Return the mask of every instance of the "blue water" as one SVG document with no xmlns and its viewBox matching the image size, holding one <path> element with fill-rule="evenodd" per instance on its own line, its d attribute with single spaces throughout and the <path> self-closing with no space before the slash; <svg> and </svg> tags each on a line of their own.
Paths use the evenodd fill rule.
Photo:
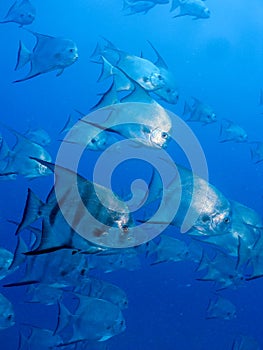
<svg viewBox="0 0 263 350">
<path fill-rule="evenodd" d="M 98 100 L 97 94 L 105 90 L 106 84 L 96 82 L 101 68 L 89 60 L 100 36 L 105 36 L 123 50 L 139 55 L 142 50 L 144 56 L 154 61 L 155 57 L 146 40 L 151 41 L 159 51 L 176 78 L 180 91 L 179 103 L 175 105 L 161 104 L 181 117 L 185 99 L 194 96 L 214 107 L 219 120 L 225 118 L 232 120 L 243 126 L 247 132 L 250 141 L 262 141 L 263 111 L 259 104 L 259 91 L 262 86 L 263 68 L 263 5 L 260 0 L 246 1 L 239 0 L 205 1 L 211 12 L 211 18 L 206 20 L 192 20 L 189 16 L 173 19 L 169 11 L 169 5 L 158 5 L 146 15 L 123 16 L 121 0 L 86 1 L 82 0 L 50 1 L 32 0 L 37 9 L 37 17 L 29 29 L 45 34 L 70 38 L 76 42 L 79 50 L 79 59 L 58 78 L 54 71 L 18 84 L 11 82 L 26 74 L 26 70 L 14 72 L 19 40 L 23 41 L 29 48 L 34 46 L 34 37 L 13 23 L 0 25 L 1 48 L 0 73 L 1 121 L 22 132 L 29 127 L 42 127 L 51 135 L 52 143 L 48 148 L 54 159 L 59 146 L 59 131 L 69 115 L 75 108 L 86 113 Z M 212 283 L 197 281 L 196 265 L 190 262 L 168 263 L 151 266 L 145 262 L 139 271 L 122 270 L 103 275 L 104 279 L 118 285 L 126 291 L 129 301 L 129 308 L 123 312 L 128 326 L 125 332 L 109 340 L 110 349 L 119 350 L 175 350 L 219 350 L 230 349 L 234 338 L 239 334 L 253 336 L 263 348 L 262 323 L 262 279 L 247 282 L 237 289 L 227 289 L 222 293 L 237 305 L 237 317 L 233 320 L 205 320 L 205 314 L 209 299 L 213 292 Z M 219 143 L 220 122 L 205 127 L 195 123 L 189 124 L 199 140 L 205 153 L 209 171 L 209 179 L 227 198 L 236 200 L 262 213 L 263 200 L 262 163 L 252 164 L 248 144 Z M 1 193 L 0 206 L 0 245 L 13 251 L 16 243 L 14 226 L 5 220 L 21 220 L 28 187 L 44 199 L 53 181 L 51 177 L 29 181 L 21 177 L 14 181 L 0 182 Z M 24 304 L 25 287 L 7 289 L 1 286 L 0 290 L 13 302 L 16 316 L 16 326 L 0 332 L 0 350 L 13 350 L 17 348 L 19 324 L 23 323 L 53 329 L 56 324 L 57 306 L 47 306 Z M 4 16 L 12 1 L 7 0 L 0 5 L 0 17 Z M 9 143 L 15 142 L 13 136 L 1 127 L 1 131 Z M 5 279 L 3 284 L 20 277 L 20 272 Z M 121 184 L 122 176 L 118 180 Z"/>
</svg>

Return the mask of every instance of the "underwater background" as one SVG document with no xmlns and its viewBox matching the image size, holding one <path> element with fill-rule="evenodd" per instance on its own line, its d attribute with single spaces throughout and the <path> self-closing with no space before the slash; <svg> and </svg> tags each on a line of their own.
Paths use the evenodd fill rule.
<svg viewBox="0 0 263 350">
<path fill-rule="evenodd" d="M 64 0 L 31 0 L 36 9 L 36 18 L 31 25 L 21 28 L 15 23 L 0 24 L 1 50 L 0 72 L 1 122 L 20 132 L 24 132 L 30 128 L 44 128 L 53 140 L 46 148 L 54 161 L 62 137 L 59 133 L 75 109 L 87 114 L 98 101 L 98 95 L 108 88 L 108 82 L 97 82 L 100 72 L 100 66 L 89 59 L 102 35 L 125 51 L 154 61 L 156 57 L 147 40 L 151 42 L 161 55 L 175 78 L 179 91 L 179 102 L 171 105 L 164 101 L 158 101 L 161 105 L 184 119 L 184 103 L 193 96 L 210 105 L 216 113 L 218 121 L 209 125 L 198 123 L 189 123 L 205 153 L 209 174 L 209 181 L 228 198 L 239 202 L 262 214 L 263 200 L 262 163 L 254 163 L 251 158 L 251 151 L 248 143 L 227 142 L 220 143 L 220 120 L 229 119 L 241 125 L 247 132 L 249 141 L 263 141 L 263 108 L 260 104 L 260 92 L 263 74 L 263 3 L 259 0 L 205 1 L 211 12 L 210 18 L 193 20 L 190 16 L 174 18 L 170 10 L 171 4 L 157 5 L 145 14 L 124 15 L 122 0 Z M 189 261 L 167 262 L 152 265 L 142 258 L 140 269 L 117 269 L 109 273 L 98 271 L 96 277 L 115 284 L 126 292 L 129 304 L 123 312 L 126 322 L 126 330 L 107 341 L 107 348 L 117 350 L 154 350 L 259 349 L 251 344 L 246 347 L 238 347 L 233 343 L 238 336 L 245 336 L 256 339 L 260 350 L 263 346 L 262 297 L 263 283 L 261 278 L 246 281 L 237 288 L 226 288 L 219 293 L 236 305 L 236 317 L 229 319 L 218 317 L 207 319 L 206 312 L 210 298 L 216 293 L 212 282 L 196 280 L 201 275 L 196 272 L 197 264 Z M 23 28 L 51 36 L 70 38 L 77 44 L 79 59 L 56 78 L 54 71 L 17 83 L 11 83 L 24 75 L 21 71 L 14 71 L 20 39 L 30 48 L 34 46 L 36 38 Z M 4 180 L 0 182 L 1 193 L 0 206 L 1 229 L 0 246 L 13 252 L 16 246 L 15 226 L 7 220 L 19 222 L 22 216 L 29 186 L 43 201 L 53 183 L 53 176 L 35 178 L 30 180 L 18 175 L 15 181 Z M 8 288 L 1 285 L 1 291 L 13 304 L 15 316 L 15 325 L 0 332 L 0 349 L 11 350 L 18 348 L 20 330 L 25 324 L 54 330 L 57 322 L 57 305 L 46 306 L 39 303 L 25 303 L 26 286 Z M 24 271 L 23 267 L 1 281 L 3 285 L 21 279 Z M 0 6 L 0 17 L 4 18 L 13 1 L 4 0 Z M 14 136 L 3 126 L 0 132 L 10 145 L 15 142 Z M 116 180 L 119 188 L 126 185 L 126 177 L 120 174 Z M 80 174 L 89 177 L 91 170 L 81 163 Z M 174 155 L 176 163 L 187 166 L 183 157 Z M 167 228 L 168 234 L 174 233 L 175 228 Z M 137 172 L 127 166 L 124 171 Z M 138 175 L 144 170 L 138 169 Z"/>
</svg>

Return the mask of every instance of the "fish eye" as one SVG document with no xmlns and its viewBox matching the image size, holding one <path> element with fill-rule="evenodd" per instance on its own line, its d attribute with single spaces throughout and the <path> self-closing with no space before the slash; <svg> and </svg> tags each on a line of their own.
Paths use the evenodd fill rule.
<svg viewBox="0 0 263 350">
<path fill-rule="evenodd" d="M 160 74 L 156 77 L 160 80 L 163 80 L 162 76 Z"/>
<path fill-rule="evenodd" d="M 74 51 L 74 49 L 72 48 L 68 50 L 70 51 L 69 52 L 73 53 Z"/>
<path fill-rule="evenodd" d="M 129 229 L 128 225 L 123 225 L 122 228 L 123 232 L 126 233 L 130 230 Z"/>
<path fill-rule="evenodd" d="M 161 137 L 165 139 L 169 138 L 168 137 L 168 134 L 166 132 L 162 132 Z"/>
<path fill-rule="evenodd" d="M 225 217 L 227 218 L 223 218 L 225 219 L 223 220 L 225 224 L 229 224 L 230 222 L 230 218 L 229 217 Z"/>
<path fill-rule="evenodd" d="M 7 320 L 10 321 L 11 321 L 13 317 L 12 314 L 10 314 L 7 316 Z"/>
<path fill-rule="evenodd" d="M 171 91 L 170 87 L 169 89 L 168 87 L 166 90 L 167 93 L 170 93 Z"/>
<path fill-rule="evenodd" d="M 150 81 L 149 80 L 147 77 L 143 77 L 143 81 L 146 82 Z"/>
<path fill-rule="evenodd" d="M 210 221 L 210 217 L 206 214 L 204 214 L 201 218 L 202 222 L 205 223 L 209 222 Z"/>
</svg>

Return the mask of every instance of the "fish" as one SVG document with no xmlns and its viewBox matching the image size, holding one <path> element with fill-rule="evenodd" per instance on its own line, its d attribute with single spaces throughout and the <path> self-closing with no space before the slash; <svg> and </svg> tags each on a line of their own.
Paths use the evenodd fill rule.
<svg viewBox="0 0 263 350">
<path fill-rule="evenodd" d="M 36 10 L 32 3 L 28 0 L 18 0 L 13 3 L 13 4 L 8 11 L 8 12 L 5 17 L 4 20 L 0 21 L 0 23 L 4 23 L 13 22 L 19 24 L 21 28 L 23 25 L 28 25 L 32 24 L 35 19 L 36 14 Z"/>
<path fill-rule="evenodd" d="M 57 77 L 63 73 L 64 69 L 73 64 L 78 58 L 78 50 L 76 44 L 72 40 L 63 38 L 55 37 L 50 36 L 31 31 L 28 31 L 33 34 L 37 40 L 32 52 L 31 53 L 20 40 L 18 53 L 17 62 L 15 70 L 21 69 L 29 62 L 31 67 L 29 72 L 24 78 L 13 81 L 16 82 L 21 82 L 35 77 L 41 74 L 57 70 Z"/>
<path fill-rule="evenodd" d="M 51 143 L 51 139 L 49 135 L 44 129 L 40 128 L 35 128 L 37 129 L 28 129 L 24 134 L 25 137 L 29 139 L 33 142 L 38 144 L 44 147 L 50 144 Z"/>
<path fill-rule="evenodd" d="M 22 220 L 17 230 L 17 234 L 23 229 L 27 227 L 40 218 L 42 218 L 42 236 L 38 246 L 28 255 L 37 254 L 63 249 L 76 249 L 92 254 L 104 251 L 107 247 L 117 247 L 126 246 L 127 243 L 132 244 L 134 237 L 133 237 L 131 228 L 133 221 L 126 203 L 118 200 L 118 197 L 107 188 L 87 180 L 81 176 L 68 169 L 56 165 L 56 180 L 55 185 L 48 194 L 46 203 L 44 203 L 29 189 L 25 208 Z M 37 161 L 46 166 L 54 172 L 55 166 L 50 163 L 39 160 Z M 98 197 L 98 193 L 104 201 L 102 204 Z M 86 227 L 90 227 L 88 233 Z M 76 196 L 78 193 L 80 197 Z"/>
<path fill-rule="evenodd" d="M 256 164 L 261 162 L 263 159 L 263 142 L 259 141 L 249 142 L 251 154 L 251 157 L 252 161 Z"/>
<path fill-rule="evenodd" d="M 112 303 L 117 306 L 122 310 L 128 308 L 128 299 L 126 293 L 119 287 L 115 285 L 102 280 L 91 277 L 80 280 L 82 281 L 74 287 L 74 293 L 80 294 L 86 296 L 106 300 Z"/>
<path fill-rule="evenodd" d="M 189 235 L 207 236 L 214 235 L 223 234 L 229 231 L 231 227 L 232 215 L 232 209 L 229 200 L 215 187 L 186 168 L 178 165 L 171 165 L 171 173 L 174 174 L 169 185 L 165 188 L 166 194 L 166 208 L 171 210 L 162 211 L 159 218 L 156 222 L 160 224 L 165 223 L 178 227 Z M 162 182 L 159 175 L 155 169 L 154 170 L 149 185 L 148 196 L 145 205 L 148 205 L 158 199 L 162 193 Z M 174 207 L 178 204 L 178 208 L 171 221 L 170 217 L 174 211 Z M 165 215 L 170 219 L 168 221 Z"/>
<path fill-rule="evenodd" d="M 236 307 L 232 302 L 227 299 L 217 295 L 216 299 L 210 299 L 210 301 L 207 310 L 207 314 L 206 318 L 208 319 L 219 318 L 226 320 L 230 320 L 234 318 L 236 318 Z"/>
<path fill-rule="evenodd" d="M 158 96 L 160 99 L 164 101 L 172 104 L 176 104 L 178 101 L 179 96 L 179 92 L 174 76 L 170 70 L 169 70 L 167 65 L 162 57 L 150 41 L 148 41 L 148 42 L 157 56 L 157 60 L 154 64 L 160 69 L 160 72 L 164 80 L 164 86 L 154 91 L 153 90 L 153 94 Z"/>
<path fill-rule="evenodd" d="M 187 244 L 183 241 L 167 235 L 161 235 L 160 241 L 154 250 L 148 255 L 154 257 L 154 259 L 152 263 L 151 262 L 152 265 L 164 262 L 171 261 L 176 262 L 184 260 L 186 260 L 188 253 Z"/>
<path fill-rule="evenodd" d="M 210 17 L 210 11 L 206 5 L 205 4 L 203 0 L 174 0 L 172 6 L 172 10 L 177 9 L 175 8 L 180 7 L 180 12 L 176 15 L 172 17 L 175 18 L 188 15 L 190 16 L 194 16 L 193 20 L 194 19 L 198 19 L 202 18 L 205 19 Z"/>
<path fill-rule="evenodd" d="M 40 284 L 35 284 L 29 285 L 27 289 L 27 293 L 28 297 L 26 301 L 28 303 L 39 303 L 47 305 L 52 305 L 56 304 L 60 301 L 61 301 L 63 295 L 63 291 L 60 289 L 54 286 L 48 284 L 42 283 L 38 283 Z"/>
<path fill-rule="evenodd" d="M 59 310 L 57 327 L 54 334 L 62 334 L 61 332 L 67 327 L 71 325 L 73 329 L 73 334 L 71 338 L 63 344 L 72 344 L 83 341 L 88 340 L 105 341 L 122 332 L 126 329 L 125 321 L 121 311 L 117 306 L 105 300 L 90 297 L 78 296 L 79 300 L 79 304 L 74 314 L 71 314 L 67 308 L 63 304 L 59 304 Z"/>
<path fill-rule="evenodd" d="M 0 330 L 3 330 L 11 327 L 15 325 L 15 316 L 13 306 L 11 302 L 1 293 L 0 294 Z"/>
<path fill-rule="evenodd" d="M 124 0 L 123 5 L 123 9 L 124 11 L 129 10 L 129 11 L 128 15 L 132 15 L 138 13 L 140 13 L 147 14 L 149 10 L 153 8 L 156 5 L 155 2 L 151 1 L 141 1 L 143 0 L 134 1 Z"/>
<path fill-rule="evenodd" d="M 240 335 L 236 337 L 235 338 L 233 342 L 231 350 L 260 350 L 260 346 L 256 339 L 253 338 L 253 337 L 245 335 Z"/>
<path fill-rule="evenodd" d="M 41 349 L 39 350 L 51 349 L 63 344 L 63 340 L 60 335 L 56 334 L 53 334 L 53 331 L 49 329 L 42 328 L 30 325 L 26 327 L 30 330 L 30 334 L 26 337 L 20 330 L 19 339 L 18 350 L 29 349 Z"/>
<path fill-rule="evenodd" d="M 142 265 L 140 258 L 137 253 L 137 251 L 133 248 L 125 248 L 127 249 L 122 248 L 121 250 L 114 253 L 106 252 L 109 254 L 103 255 L 104 254 L 98 255 L 93 255 L 88 257 L 88 262 L 90 270 L 101 270 L 107 273 L 118 270 L 123 269 L 130 271 L 134 271 L 140 269 Z"/>
<path fill-rule="evenodd" d="M 51 171 L 44 165 L 37 162 L 29 157 L 34 157 L 39 158 L 46 161 L 51 161 L 51 157 L 49 153 L 45 149 L 45 148 L 38 143 L 33 142 L 31 139 L 20 133 L 8 126 L 4 125 L 9 131 L 15 135 L 16 139 L 16 143 L 13 148 L 9 150 L 5 158 L 6 162 L 4 169 L 2 169 L 2 173 L 9 173 L 12 175 L 8 178 L 11 180 L 17 178 L 12 174 L 21 175 L 25 177 L 25 178 L 32 179 L 37 177 L 50 175 Z"/>
<path fill-rule="evenodd" d="M 212 108 L 208 105 L 203 103 L 197 99 L 193 97 L 194 103 L 191 107 L 186 101 L 185 104 L 183 114 L 184 115 L 190 114 L 190 116 L 187 121 L 195 122 L 199 122 L 203 124 L 204 125 L 210 124 L 216 122 L 217 118 L 215 113 Z"/>
<path fill-rule="evenodd" d="M 60 296 L 60 292 L 55 290 L 56 289 L 78 285 L 82 279 L 87 276 L 89 269 L 85 255 L 86 254 L 79 254 L 69 249 L 61 249 L 59 250 L 53 251 L 46 254 L 26 255 L 26 265 L 25 274 L 21 280 L 5 284 L 5 287 L 25 286 L 34 285 L 32 293 L 34 302 L 38 301 L 44 303 L 53 303 L 55 298 Z M 29 250 L 27 249 L 25 253 Z"/>
<path fill-rule="evenodd" d="M 149 103 L 144 103 L 140 102 L 136 103 L 132 102 L 123 102 L 101 108 L 97 112 L 96 110 L 84 118 L 75 125 L 67 136 L 63 141 L 67 143 L 86 145 L 98 134 L 98 130 L 105 131 L 109 131 L 128 139 L 132 139 L 134 143 L 153 148 L 166 148 L 169 142 L 172 124 L 169 114 L 157 102 Z"/>
<path fill-rule="evenodd" d="M 153 91 L 158 89 L 164 86 L 164 80 L 159 68 L 153 63 L 149 60 L 126 52 L 115 47 L 109 40 L 105 39 L 106 43 L 103 47 L 97 46 L 91 57 L 99 57 L 99 61 L 96 62 L 102 62 L 102 56 L 113 66 L 117 68 L 122 72 L 129 78 L 134 81 L 135 81 L 140 85 L 147 91 Z"/>
<path fill-rule="evenodd" d="M 14 258 L 14 255 L 8 250 L 2 247 L 0 247 L 0 280 L 4 278 L 13 271 L 10 270 L 10 267 Z"/>
<path fill-rule="evenodd" d="M 196 279 L 202 281 L 212 281 L 216 283 L 217 290 L 221 290 L 227 288 L 236 288 L 245 282 L 245 277 L 243 272 L 238 265 L 238 260 L 230 256 L 224 252 L 218 251 L 216 255 L 212 260 L 204 253 L 202 258 L 196 271 L 201 271 L 205 269 L 207 273 L 202 277 Z"/>
<path fill-rule="evenodd" d="M 225 119 L 221 121 L 220 138 L 220 143 L 225 142 L 232 141 L 237 143 L 241 143 L 249 141 L 248 140 L 248 136 L 246 132 L 242 127 L 235 123 L 229 120 Z"/>
</svg>

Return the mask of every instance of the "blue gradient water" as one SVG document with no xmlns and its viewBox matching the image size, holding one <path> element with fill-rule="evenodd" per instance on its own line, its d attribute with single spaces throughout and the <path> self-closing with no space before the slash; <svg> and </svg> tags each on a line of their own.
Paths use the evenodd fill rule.
<svg viewBox="0 0 263 350">
<path fill-rule="evenodd" d="M 206 1 L 211 11 L 211 18 L 206 20 L 193 20 L 188 17 L 173 19 L 168 5 L 157 6 L 146 15 L 123 16 L 121 0 L 64 0 L 32 0 L 37 9 L 37 16 L 30 30 L 49 35 L 67 37 L 75 41 L 79 49 L 79 59 L 59 77 L 52 72 L 18 84 L 11 83 L 26 74 L 27 68 L 21 71 L 14 72 L 19 40 L 23 41 L 29 48 L 34 46 L 34 36 L 12 23 L 0 25 L 1 50 L 0 71 L 1 80 L 0 87 L 1 104 L 0 109 L 0 120 L 19 131 L 24 131 L 29 127 L 42 127 L 50 134 L 53 141 L 48 149 L 54 158 L 59 145 L 59 131 L 74 108 L 86 113 L 97 101 L 97 93 L 105 91 L 106 83 L 96 83 L 101 68 L 89 60 L 100 36 L 105 36 L 123 50 L 139 55 L 142 50 L 144 56 L 154 61 L 155 57 L 146 40 L 151 41 L 158 50 L 175 76 L 180 88 L 180 98 L 177 105 L 162 105 L 182 117 L 184 101 L 194 96 L 212 106 L 216 112 L 219 120 L 225 118 L 233 120 L 245 128 L 250 141 L 263 141 L 262 129 L 263 125 L 262 109 L 259 105 L 259 94 L 263 77 L 263 5 L 260 0 L 246 1 L 238 0 Z M 227 290 L 222 293 L 237 305 L 237 318 L 233 320 L 205 320 L 205 313 L 212 290 L 210 282 L 196 281 L 195 264 L 186 262 L 151 265 L 145 263 L 139 271 L 117 271 L 101 277 L 122 287 L 127 293 L 129 300 L 129 308 L 123 312 L 127 322 L 127 330 L 109 341 L 110 349 L 119 350 L 175 350 L 219 350 L 230 349 L 235 335 L 244 334 L 252 336 L 263 346 L 262 298 L 263 280 L 259 279 L 246 283 L 236 290 Z M 230 199 L 236 200 L 262 213 L 263 197 L 262 164 L 252 164 L 249 147 L 245 144 L 219 143 L 220 122 L 205 127 L 194 123 L 190 124 L 204 150 L 208 164 L 210 181 Z M 52 177 L 28 181 L 20 177 L 15 181 L 0 182 L 0 210 L 1 224 L 0 245 L 13 251 L 16 243 L 14 226 L 5 220 L 9 219 L 20 221 L 28 186 L 44 200 L 52 181 Z M 25 287 L 7 289 L 1 286 L 0 291 L 14 303 L 17 325 L 0 333 L 0 350 L 12 350 L 17 348 L 19 324 L 23 323 L 54 329 L 56 322 L 57 306 L 45 306 L 23 303 Z M 4 16 L 13 1 L 5 0 L 0 4 L 0 17 Z M 3 280 L 7 283 L 21 277 L 21 271 Z M 3 134 L 9 142 L 14 142 L 13 136 L 1 127 Z"/>
</svg>

